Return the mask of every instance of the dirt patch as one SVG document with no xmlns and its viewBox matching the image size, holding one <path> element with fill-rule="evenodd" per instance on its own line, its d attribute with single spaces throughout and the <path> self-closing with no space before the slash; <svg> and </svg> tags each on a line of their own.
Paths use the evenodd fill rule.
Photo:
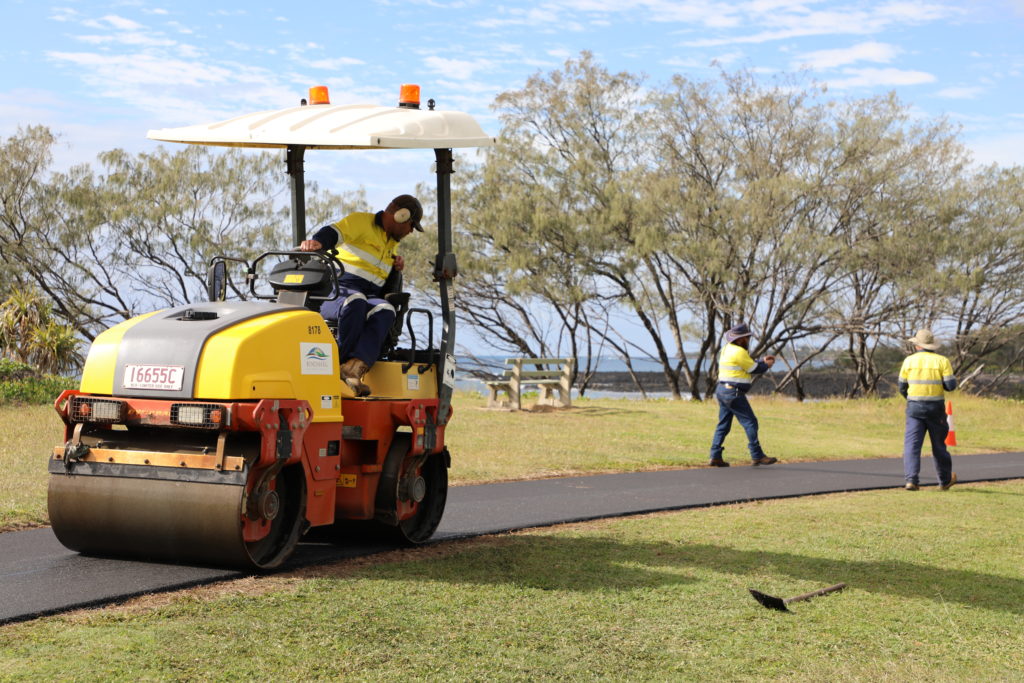
<svg viewBox="0 0 1024 683">
<path fill-rule="evenodd" d="M 399 562 L 439 559 L 456 554 L 470 547 L 498 547 L 507 542 L 508 534 L 456 540 L 416 547 L 395 550 L 361 557 L 345 559 L 330 564 L 309 566 L 292 571 L 227 580 L 186 589 L 144 595 L 104 607 L 75 610 L 64 614 L 63 618 L 75 623 L 88 623 L 100 615 L 125 615 L 142 614 L 162 608 L 184 599 L 210 601 L 233 596 L 255 597 L 277 592 L 294 590 L 306 580 L 322 578 L 343 579 L 369 567 Z"/>
<path fill-rule="evenodd" d="M 48 524 L 40 522 L 11 522 L 4 524 L 0 524 L 0 533 L 22 531 L 48 526 Z"/>
</svg>

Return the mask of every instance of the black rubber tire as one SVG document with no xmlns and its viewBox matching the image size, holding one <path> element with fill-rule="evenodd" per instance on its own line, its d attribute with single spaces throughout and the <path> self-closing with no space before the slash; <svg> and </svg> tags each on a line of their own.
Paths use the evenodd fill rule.
<svg viewBox="0 0 1024 683">
<path fill-rule="evenodd" d="M 421 475 L 426 483 L 426 495 L 420 503 L 414 516 L 399 523 L 398 529 L 405 542 L 412 544 L 426 543 L 433 535 L 441 521 L 446 503 L 448 482 L 447 469 L 448 454 L 446 450 L 428 456 L 421 468 Z"/>
<path fill-rule="evenodd" d="M 426 483 L 426 494 L 419 503 L 414 516 L 400 521 L 397 516 L 399 496 L 398 490 L 403 470 L 407 466 L 411 449 L 411 435 L 404 432 L 395 433 L 386 457 L 376 497 L 376 523 L 382 533 L 382 539 L 396 540 L 405 545 L 424 543 L 430 539 L 440 522 L 446 505 L 448 484 L 447 469 L 450 459 L 447 449 L 428 455 L 419 470 Z"/>
<path fill-rule="evenodd" d="M 308 526 L 305 516 L 306 504 L 306 492 L 304 472 L 301 465 L 285 467 L 277 475 L 275 488 L 280 498 L 280 509 L 273 521 L 270 533 L 264 538 L 258 541 L 246 543 L 246 551 L 254 567 L 264 569 L 275 568 L 284 562 L 292 553 Z"/>
</svg>

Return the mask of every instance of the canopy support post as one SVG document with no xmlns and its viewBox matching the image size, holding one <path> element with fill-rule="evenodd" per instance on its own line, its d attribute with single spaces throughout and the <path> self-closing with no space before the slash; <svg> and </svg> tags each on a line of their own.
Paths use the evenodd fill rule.
<svg viewBox="0 0 1024 683">
<path fill-rule="evenodd" d="M 286 157 L 287 171 L 290 181 L 292 229 L 293 235 L 293 247 L 297 247 L 306 238 L 305 217 L 304 174 L 304 158 L 305 146 L 298 145 L 286 147 Z"/>
<path fill-rule="evenodd" d="M 454 296 L 452 289 L 452 281 L 457 274 L 456 258 L 453 249 L 453 238 L 451 220 L 450 176 L 453 171 L 453 155 L 451 149 L 435 149 L 437 184 L 437 210 L 438 252 L 435 258 L 434 278 L 439 284 L 442 313 L 442 330 L 440 350 L 437 367 L 439 401 L 437 422 L 439 426 L 446 424 L 449 419 L 454 380 L 455 321 Z"/>
</svg>

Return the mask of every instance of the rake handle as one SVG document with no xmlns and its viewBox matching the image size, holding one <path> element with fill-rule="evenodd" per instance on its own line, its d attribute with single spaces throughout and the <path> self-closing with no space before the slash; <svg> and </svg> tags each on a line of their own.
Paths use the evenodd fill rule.
<svg viewBox="0 0 1024 683">
<path fill-rule="evenodd" d="M 788 604 L 792 602 L 802 601 L 833 592 L 841 590 L 846 587 L 846 583 L 838 583 L 838 584 L 786 599 L 783 600 L 784 604 Z"/>
</svg>

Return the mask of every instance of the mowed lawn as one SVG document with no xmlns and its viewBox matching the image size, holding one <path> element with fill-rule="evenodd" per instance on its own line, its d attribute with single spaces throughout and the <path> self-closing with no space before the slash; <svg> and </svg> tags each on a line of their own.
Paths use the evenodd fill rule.
<svg viewBox="0 0 1024 683">
<path fill-rule="evenodd" d="M 512 413 L 485 409 L 482 396 L 461 392 L 455 396 L 453 418 L 445 433 L 452 456 L 451 480 L 454 485 L 565 475 L 700 466 L 706 462 L 711 435 L 718 418 L 715 402 L 613 399 L 577 400 L 571 410 L 533 410 Z M 902 449 L 903 399 L 797 402 L 788 399 L 755 397 L 751 399 L 761 423 L 761 440 L 767 452 L 787 462 L 855 458 L 898 457 Z M 46 463 L 53 446 L 62 442 L 62 425 L 51 406 L 0 406 L 0 530 L 46 523 Z M 953 455 L 1024 450 L 1024 402 L 954 396 L 954 414 L 959 445 Z M 726 458 L 740 465 L 748 460 L 743 431 L 737 424 L 726 442 Z M 931 477 L 931 463 L 924 463 L 923 474 Z"/>
<path fill-rule="evenodd" d="M 1024 481 L 960 485 L 947 492 L 886 490 L 743 504 L 565 526 L 444 544 L 305 570 L 298 574 L 252 578 L 175 594 L 140 599 L 123 606 L 81 612 L 0 627 L 0 680 L 211 680 L 524 681 L 549 680 L 684 681 L 784 680 L 799 681 L 1011 681 L 1024 676 L 1024 574 L 1020 556 Z M 792 614 L 769 611 L 750 598 L 748 587 L 785 598 L 843 581 L 847 590 L 790 606 Z"/>
</svg>

